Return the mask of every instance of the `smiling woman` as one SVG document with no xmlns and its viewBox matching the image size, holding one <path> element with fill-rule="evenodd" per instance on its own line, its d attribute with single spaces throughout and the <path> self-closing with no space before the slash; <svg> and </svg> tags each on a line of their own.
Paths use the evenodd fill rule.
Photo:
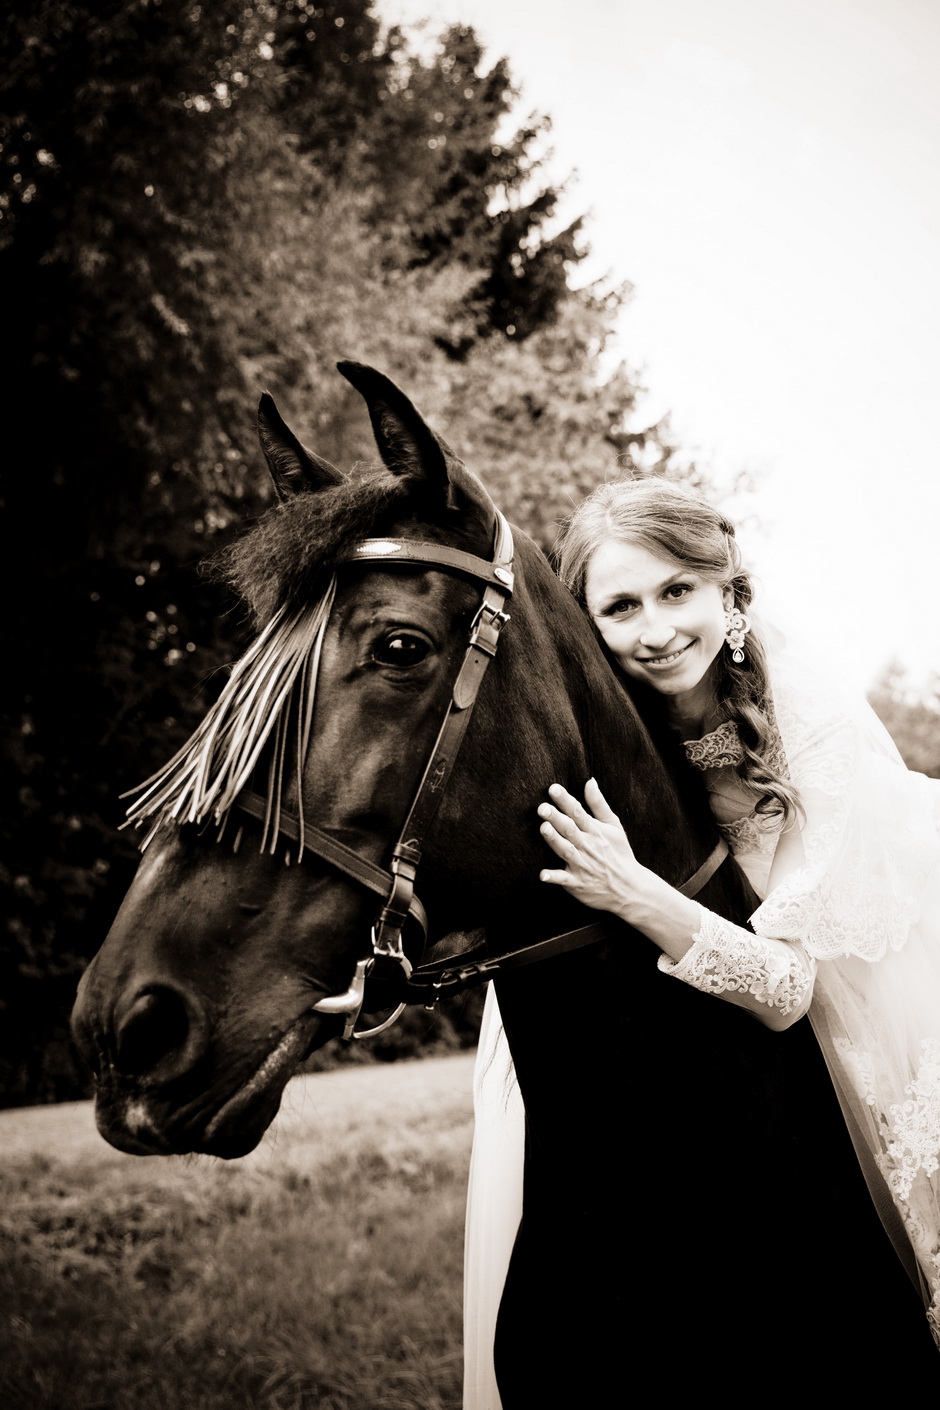
<svg viewBox="0 0 940 1410">
<path fill-rule="evenodd" d="M 652 730 L 679 740 L 690 763 L 703 773 L 714 818 L 761 902 L 745 925 L 728 919 L 664 880 L 635 854 L 636 819 L 614 812 L 594 778 L 576 793 L 556 782 L 538 809 L 542 834 L 559 863 L 540 872 L 542 881 L 624 921 L 660 948 L 659 971 L 723 1003 L 743 1009 L 774 1034 L 793 1027 L 807 1012 L 827 1062 L 871 1194 L 904 1265 L 923 1294 L 930 1325 L 940 1345 L 940 1119 L 935 1098 L 940 1029 L 940 784 L 907 771 L 874 714 L 768 641 L 746 615 L 753 596 L 731 523 L 696 494 L 654 477 L 603 484 L 574 512 L 559 545 L 560 573 L 584 609 Z M 477 1066 L 481 1110 L 503 1112 L 502 1130 L 481 1124 L 481 1145 L 510 1143 L 514 1108 L 499 1091 L 512 1071 L 491 1002 Z M 882 1282 L 884 1364 L 871 1370 L 888 1385 L 895 1358 L 918 1354 L 915 1307 L 904 1331 L 905 1293 Z M 791 1213 L 802 1191 L 805 1218 L 829 1218 L 828 1173 L 810 1162 L 796 1177 L 783 1201 Z M 865 1359 L 869 1338 L 854 1307 L 842 1307 L 841 1354 Z M 486 1153 L 474 1154 L 470 1225 L 488 1202 Z M 718 1129 L 727 1131 L 730 1093 L 717 1084 L 704 1095 Z M 485 1272 L 474 1265 L 471 1246 L 468 1280 L 473 1323 L 485 1298 Z M 771 1098 L 771 1107 L 798 1142 L 806 1116 L 798 1104 L 786 1117 Z M 850 1287 L 857 1275 L 836 1255 L 837 1277 Z M 507 1384 L 508 1348 L 497 1339 L 497 1365 Z M 855 1211 L 851 1244 L 863 1238 L 864 1211 Z M 931 1383 L 940 1383 L 940 1363 L 923 1361 Z M 468 1410 L 494 1403 L 485 1388 Z M 503 1162 L 503 1199 L 513 1198 Z M 747 1177 L 764 1184 L 766 1165 Z M 745 1119 L 737 1102 L 730 1123 Z M 892 1305 L 901 1321 L 891 1331 Z"/>
</svg>

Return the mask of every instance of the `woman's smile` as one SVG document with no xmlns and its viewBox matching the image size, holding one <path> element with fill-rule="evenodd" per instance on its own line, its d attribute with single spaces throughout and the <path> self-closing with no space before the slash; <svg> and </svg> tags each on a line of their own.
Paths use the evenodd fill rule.
<svg viewBox="0 0 940 1410">
<path fill-rule="evenodd" d="M 695 643 L 691 641 L 684 646 L 676 649 L 670 653 L 646 656 L 638 656 L 634 659 L 647 668 L 663 668 L 671 665 L 680 659 Z"/>
</svg>

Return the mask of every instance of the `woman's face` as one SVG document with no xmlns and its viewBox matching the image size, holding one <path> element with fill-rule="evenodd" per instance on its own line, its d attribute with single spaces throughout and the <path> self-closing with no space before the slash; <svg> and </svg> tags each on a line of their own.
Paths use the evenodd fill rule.
<svg viewBox="0 0 940 1410">
<path fill-rule="evenodd" d="M 585 587 L 587 609 L 607 646 L 627 675 L 644 682 L 681 705 L 711 694 L 707 675 L 723 644 L 725 633 L 725 608 L 733 603 L 733 592 L 686 569 L 675 558 L 655 554 L 633 541 L 608 539 L 598 546 L 588 563 Z"/>
</svg>

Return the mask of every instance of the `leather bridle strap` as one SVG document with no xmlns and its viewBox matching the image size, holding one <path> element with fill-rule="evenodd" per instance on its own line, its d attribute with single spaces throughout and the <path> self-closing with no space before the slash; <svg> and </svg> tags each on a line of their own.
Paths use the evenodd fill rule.
<svg viewBox="0 0 940 1410">
<path fill-rule="evenodd" d="M 483 597 L 472 624 L 466 652 L 452 689 L 451 701 L 391 858 L 392 885 L 375 927 L 374 954 L 395 960 L 409 977 L 412 968 L 404 955 L 401 933 L 413 904 L 415 879 L 425 837 L 437 811 L 465 733 L 486 670 L 497 649 L 500 632 L 509 619 L 504 609 L 513 589 L 513 539 L 509 524 L 498 510 L 491 563 L 446 545 L 391 539 L 364 540 L 353 546 L 350 561 L 421 564 L 465 574 L 484 584 Z"/>
<path fill-rule="evenodd" d="M 279 832 L 329 863 L 338 870 L 385 899 L 393 883 L 393 876 L 389 871 L 373 863 L 333 836 L 305 820 L 302 834 L 299 819 L 293 814 L 281 808 L 279 815 Z M 240 809 L 264 824 L 268 819 L 268 805 L 265 797 L 245 789 L 239 796 L 238 805 Z M 410 912 L 423 931 L 427 933 L 427 917 L 418 896 L 413 896 Z"/>
<path fill-rule="evenodd" d="M 426 941 L 428 930 L 426 914 L 413 889 L 424 838 L 434 818 L 465 733 L 486 668 L 496 653 L 500 632 L 509 619 L 504 609 L 513 589 L 513 540 L 509 524 L 497 509 L 492 560 L 484 559 L 448 545 L 393 537 L 364 539 L 351 546 L 346 562 L 419 565 L 462 574 L 483 584 L 483 598 L 472 623 L 465 655 L 452 688 L 449 706 L 387 870 L 369 861 L 330 834 L 280 808 L 277 830 L 382 897 L 385 903 L 373 928 L 373 958 L 393 959 L 408 978 L 412 968 L 402 945 L 402 928 L 409 917 L 416 921 Z M 237 806 L 267 825 L 271 805 L 249 788 L 240 795 Z"/>
<path fill-rule="evenodd" d="M 416 968 L 410 977 L 408 1002 L 416 1002 L 453 994 L 502 973 L 576 950 L 615 936 L 619 927 L 611 920 L 602 920 L 519 948 L 506 954 L 475 959 L 455 955 Z M 688 880 L 676 889 L 689 898 L 694 897 L 714 875 L 730 854 L 727 843 L 721 838 L 706 860 Z"/>
<path fill-rule="evenodd" d="M 716 845 L 705 861 L 687 881 L 676 888 L 680 893 L 688 898 L 693 898 L 708 882 L 729 855 L 729 848 L 724 839 L 720 838 Z"/>
<path fill-rule="evenodd" d="M 345 561 L 419 564 L 431 567 L 440 567 L 461 573 L 491 586 L 505 597 L 513 591 L 513 543 L 508 523 L 497 510 L 497 526 L 493 560 L 489 561 L 450 546 L 429 541 L 389 538 L 374 538 L 361 540 L 354 545 Z"/>
</svg>

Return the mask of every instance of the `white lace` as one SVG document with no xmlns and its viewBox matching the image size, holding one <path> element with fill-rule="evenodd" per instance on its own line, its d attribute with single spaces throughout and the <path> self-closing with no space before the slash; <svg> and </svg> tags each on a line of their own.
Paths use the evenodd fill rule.
<svg viewBox="0 0 940 1410">
<path fill-rule="evenodd" d="M 733 854 L 773 854 L 777 845 L 780 828 L 780 815 L 771 815 L 751 813 L 738 819 L 719 823 L 719 829 Z"/>
<path fill-rule="evenodd" d="M 659 969 L 705 992 L 713 993 L 742 992 L 786 1015 L 800 1009 L 813 985 L 814 966 L 796 945 L 763 939 L 700 906 L 700 927 L 693 939 L 693 945 L 679 961 L 673 961 L 663 954 L 658 961 Z"/>
<path fill-rule="evenodd" d="M 840 700 L 835 689 L 804 669 L 796 675 L 783 663 L 773 678 L 774 704 L 790 775 L 805 809 L 801 864 L 778 879 L 752 921 L 757 932 L 779 938 L 799 939 L 817 959 L 854 955 L 872 961 L 904 945 L 920 909 L 925 880 L 940 858 L 938 803 L 940 785 L 907 772 L 885 730 L 866 706 Z"/>
<path fill-rule="evenodd" d="M 683 741 L 682 747 L 689 762 L 702 771 L 736 765 L 744 759 L 744 752 L 736 724 L 733 720 L 727 720 L 708 734 L 696 740 Z"/>
<path fill-rule="evenodd" d="M 839 687 L 784 655 L 771 661 L 775 713 L 790 775 L 804 807 L 803 825 L 780 836 L 766 899 L 751 920 L 756 933 L 800 942 L 819 962 L 810 1016 L 850 1126 L 867 1146 L 895 1204 L 921 1276 L 929 1324 L 940 1345 L 940 782 L 907 771 L 885 729 L 864 702 L 842 699 Z"/>
<path fill-rule="evenodd" d="M 805 811 L 798 823 L 774 834 L 753 815 L 721 822 L 723 834 L 764 900 L 751 919 L 755 936 L 713 916 L 703 923 L 691 950 L 677 966 L 664 957 L 659 967 L 713 994 L 742 991 L 787 1013 L 799 1002 L 800 980 L 781 961 L 779 948 L 818 962 L 810 1016 L 851 1130 L 867 1147 L 874 1165 L 865 1171 L 873 1187 L 882 1179 L 898 1212 L 923 1285 L 928 1321 L 940 1346 L 940 782 L 907 771 L 885 730 L 863 702 L 842 699 L 839 687 L 781 653 L 771 653 L 773 704 L 787 771 Z M 820 1191 L 826 1190 L 827 1172 L 819 1170 Z"/>
</svg>

